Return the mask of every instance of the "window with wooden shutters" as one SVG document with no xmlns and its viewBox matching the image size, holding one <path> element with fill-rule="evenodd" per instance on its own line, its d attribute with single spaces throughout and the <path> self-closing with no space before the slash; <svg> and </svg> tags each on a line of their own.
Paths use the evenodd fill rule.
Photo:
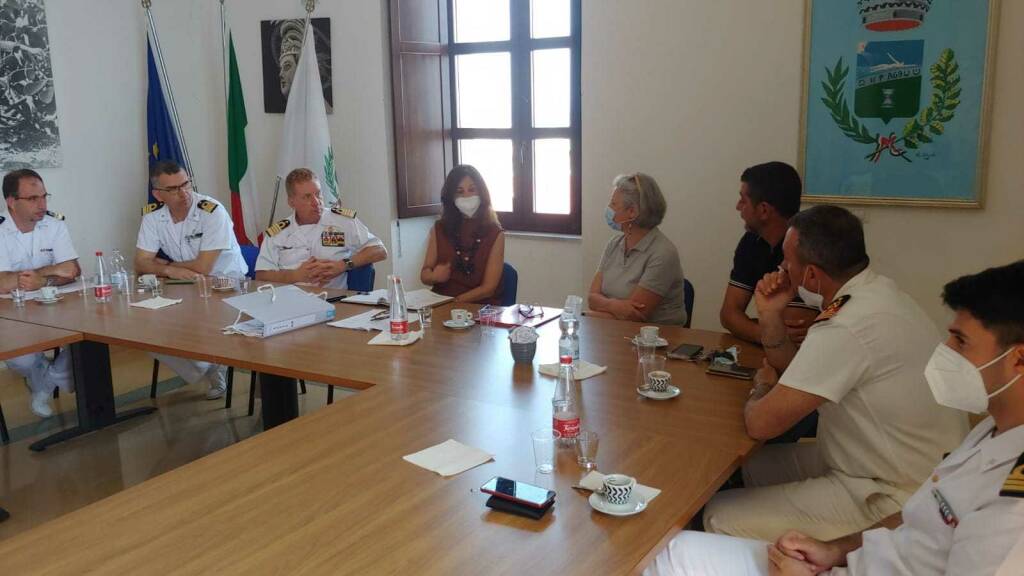
<svg viewBox="0 0 1024 576">
<path fill-rule="evenodd" d="M 451 168 L 440 160 L 476 165 L 484 177 L 503 225 L 507 230 L 571 234 L 580 234 L 580 0 L 450 0 L 431 3 L 440 22 L 437 52 L 448 68 L 442 87 L 432 84 L 423 94 L 410 91 L 402 67 L 412 48 L 401 31 L 412 11 L 396 11 L 394 6 L 407 4 L 408 0 L 392 0 L 392 44 L 394 49 L 396 140 L 399 169 L 399 212 L 410 211 L 410 181 L 426 173 L 413 175 L 409 157 L 419 155 L 418 146 L 432 147 L 433 141 L 412 137 L 407 119 L 410 110 L 434 109 L 433 94 L 442 93 L 450 100 L 440 103 L 442 114 L 434 130 L 443 134 L 436 140 L 448 148 L 443 154 L 423 152 L 425 162 L 431 162 L 431 169 Z M 428 175 L 436 189 L 430 192 L 435 214 L 443 176 Z M 433 13 L 422 9 L 414 14 L 428 21 Z M 427 24 L 419 24 L 418 29 L 430 28 Z"/>
</svg>

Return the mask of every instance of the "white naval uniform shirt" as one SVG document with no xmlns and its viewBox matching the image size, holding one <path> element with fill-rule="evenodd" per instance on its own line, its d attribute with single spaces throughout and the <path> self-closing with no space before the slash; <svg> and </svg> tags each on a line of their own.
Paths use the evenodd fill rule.
<svg viewBox="0 0 1024 576">
<path fill-rule="evenodd" d="M 0 216 L 0 272 L 16 272 L 33 270 L 77 259 L 78 257 L 71 240 L 68 229 L 62 217 L 54 217 L 50 211 L 36 225 L 29 233 L 21 233 L 10 216 Z"/>
<path fill-rule="evenodd" d="M 937 404 L 922 373 L 941 335 L 927 315 L 910 296 L 900 290 L 892 280 L 866 269 L 844 284 L 829 307 L 810 328 L 800 349 L 779 380 L 783 385 L 826 398 L 827 402 L 820 406 L 817 445 L 832 477 L 867 505 L 874 495 L 891 497 L 902 504 L 918 488 L 944 454 L 958 446 L 968 431 L 966 414 Z"/>
<path fill-rule="evenodd" d="M 1024 532 L 1024 497 L 999 496 L 1004 483 L 1024 452 L 1024 426 L 1018 426 L 993 438 L 994 422 L 990 416 L 975 427 L 960 446 L 941 462 L 931 475 L 904 505 L 902 512 L 903 524 L 895 530 L 877 529 L 863 533 L 863 547 L 848 555 L 848 572 L 833 571 L 855 575 L 994 575 Z M 947 513 L 945 520 L 935 490 L 940 494 L 955 521 Z M 1019 565 L 1013 574 L 1024 574 L 1024 565 Z"/>
<path fill-rule="evenodd" d="M 242 276 L 246 274 L 247 267 L 234 234 L 232 222 L 226 208 L 209 196 L 193 193 L 193 201 L 188 214 L 182 222 L 174 223 L 168 207 L 160 204 L 158 208 L 144 214 L 137 239 L 137 248 L 149 252 L 157 252 L 161 249 L 173 262 L 183 262 L 193 260 L 203 251 L 221 250 L 211 271 L 212 275 Z"/>
<path fill-rule="evenodd" d="M 295 213 L 271 227 L 265 235 L 255 267 L 257 271 L 293 270 L 311 258 L 336 261 L 350 258 L 366 246 L 383 245 L 354 214 L 350 217 L 339 213 L 344 209 L 324 210 L 317 224 L 299 225 L 295 219 Z M 325 288 L 347 289 L 347 271 L 329 281 Z"/>
</svg>

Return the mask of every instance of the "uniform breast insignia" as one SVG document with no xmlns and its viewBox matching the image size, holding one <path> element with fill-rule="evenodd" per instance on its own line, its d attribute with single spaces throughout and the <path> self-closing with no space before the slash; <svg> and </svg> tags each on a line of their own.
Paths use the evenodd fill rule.
<svg viewBox="0 0 1024 576">
<path fill-rule="evenodd" d="M 819 315 L 815 319 L 813 323 L 823 322 L 828 320 L 835 316 L 844 305 L 851 299 L 851 295 L 843 295 L 830 303 L 827 307 L 823 309 Z"/>
<path fill-rule="evenodd" d="M 63 214 L 56 212 L 51 211 L 47 211 L 46 214 L 53 218 L 57 220 L 63 221 L 65 220 L 65 216 Z"/>
<path fill-rule="evenodd" d="M 355 218 L 357 213 L 355 210 L 339 207 L 341 206 L 335 206 L 330 210 L 334 213 L 348 218 Z"/>
<path fill-rule="evenodd" d="M 1003 484 L 999 494 L 1001 496 L 1020 498 L 1024 498 L 1024 453 L 1017 460 Z"/>
<path fill-rule="evenodd" d="M 321 233 L 321 244 L 325 247 L 345 247 L 345 236 L 344 232 L 331 230 L 326 230 Z"/>
<path fill-rule="evenodd" d="M 270 227 L 266 231 L 267 236 L 272 237 L 279 233 L 290 225 L 290 220 L 286 219 L 277 222 Z"/>
<path fill-rule="evenodd" d="M 156 202 L 154 203 L 150 203 L 144 206 L 142 210 L 142 214 L 145 215 L 150 213 L 163 207 L 165 203 L 161 202 Z"/>
<path fill-rule="evenodd" d="M 199 208 L 209 213 L 212 213 L 218 208 L 219 204 L 208 200 L 200 200 L 198 204 Z"/>
</svg>

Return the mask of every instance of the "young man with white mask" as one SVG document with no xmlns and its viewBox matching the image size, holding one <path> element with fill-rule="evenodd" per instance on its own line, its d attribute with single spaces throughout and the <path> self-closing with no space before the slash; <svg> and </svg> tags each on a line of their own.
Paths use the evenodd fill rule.
<svg viewBox="0 0 1024 576">
<path fill-rule="evenodd" d="M 985 410 L 991 415 L 978 424 L 955 450 L 944 458 L 899 512 L 886 518 L 868 530 L 825 541 L 792 530 L 772 543 L 694 532 L 678 535 L 644 573 L 651 575 L 747 575 L 800 576 L 816 574 L 922 576 L 943 574 L 1000 575 L 1021 573 L 1021 564 L 1012 565 L 1010 556 L 1024 535 L 1024 289 L 1024 260 L 954 280 L 945 286 L 943 301 L 955 312 L 947 340 L 935 350 L 924 373 L 936 400 L 951 407 L 977 412 Z"/>
<path fill-rule="evenodd" d="M 816 442 L 765 446 L 743 464 L 744 488 L 719 492 L 705 507 L 704 527 L 711 532 L 772 541 L 788 529 L 799 529 L 817 538 L 828 539 L 863 529 L 898 511 L 944 454 L 958 445 L 968 431 L 966 415 L 936 403 L 922 374 L 940 333 L 925 312 L 891 280 L 870 270 L 860 219 L 841 207 L 818 205 L 793 216 L 783 244 L 784 260 L 780 271 L 766 275 L 757 285 L 755 293 L 767 362 L 755 380 L 756 385 L 744 410 L 747 433 L 760 440 L 776 437 L 815 409 L 820 414 Z M 782 314 L 798 291 L 807 304 L 824 307 L 798 349 L 789 338 Z M 781 377 L 767 364 L 788 366 Z"/>
<path fill-rule="evenodd" d="M 304 282 L 337 289 L 348 289 L 347 272 L 352 269 L 385 260 L 389 254 L 383 244 L 356 216 L 356 211 L 336 206 L 328 209 L 324 206 L 320 182 L 314 173 L 306 168 L 298 168 L 289 173 L 285 181 L 288 205 L 295 211 L 292 215 L 276 223 L 266 231 L 255 267 L 257 280 L 289 283 Z"/>
</svg>

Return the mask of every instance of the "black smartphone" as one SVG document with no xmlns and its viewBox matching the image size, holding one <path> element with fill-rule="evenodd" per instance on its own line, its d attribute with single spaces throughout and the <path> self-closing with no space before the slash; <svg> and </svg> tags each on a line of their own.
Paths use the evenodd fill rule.
<svg viewBox="0 0 1024 576">
<path fill-rule="evenodd" d="M 752 380 L 757 371 L 757 369 L 736 364 L 728 365 L 712 363 L 707 370 L 708 374 L 725 376 L 735 378 L 746 380 Z"/>
<path fill-rule="evenodd" d="M 544 508 L 552 502 L 555 496 L 555 492 L 530 484 L 501 477 L 494 477 L 481 487 L 481 491 L 497 497 L 535 508 Z"/>
<path fill-rule="evenodd" d="M 704 347 L 702 345 L 694 344 L 687 344 L 685 343 L 680 345 L 666 355 L 670 358 L 692 361 L 696 361 L 699 356 L 703 351 Z"/>
</svg>

